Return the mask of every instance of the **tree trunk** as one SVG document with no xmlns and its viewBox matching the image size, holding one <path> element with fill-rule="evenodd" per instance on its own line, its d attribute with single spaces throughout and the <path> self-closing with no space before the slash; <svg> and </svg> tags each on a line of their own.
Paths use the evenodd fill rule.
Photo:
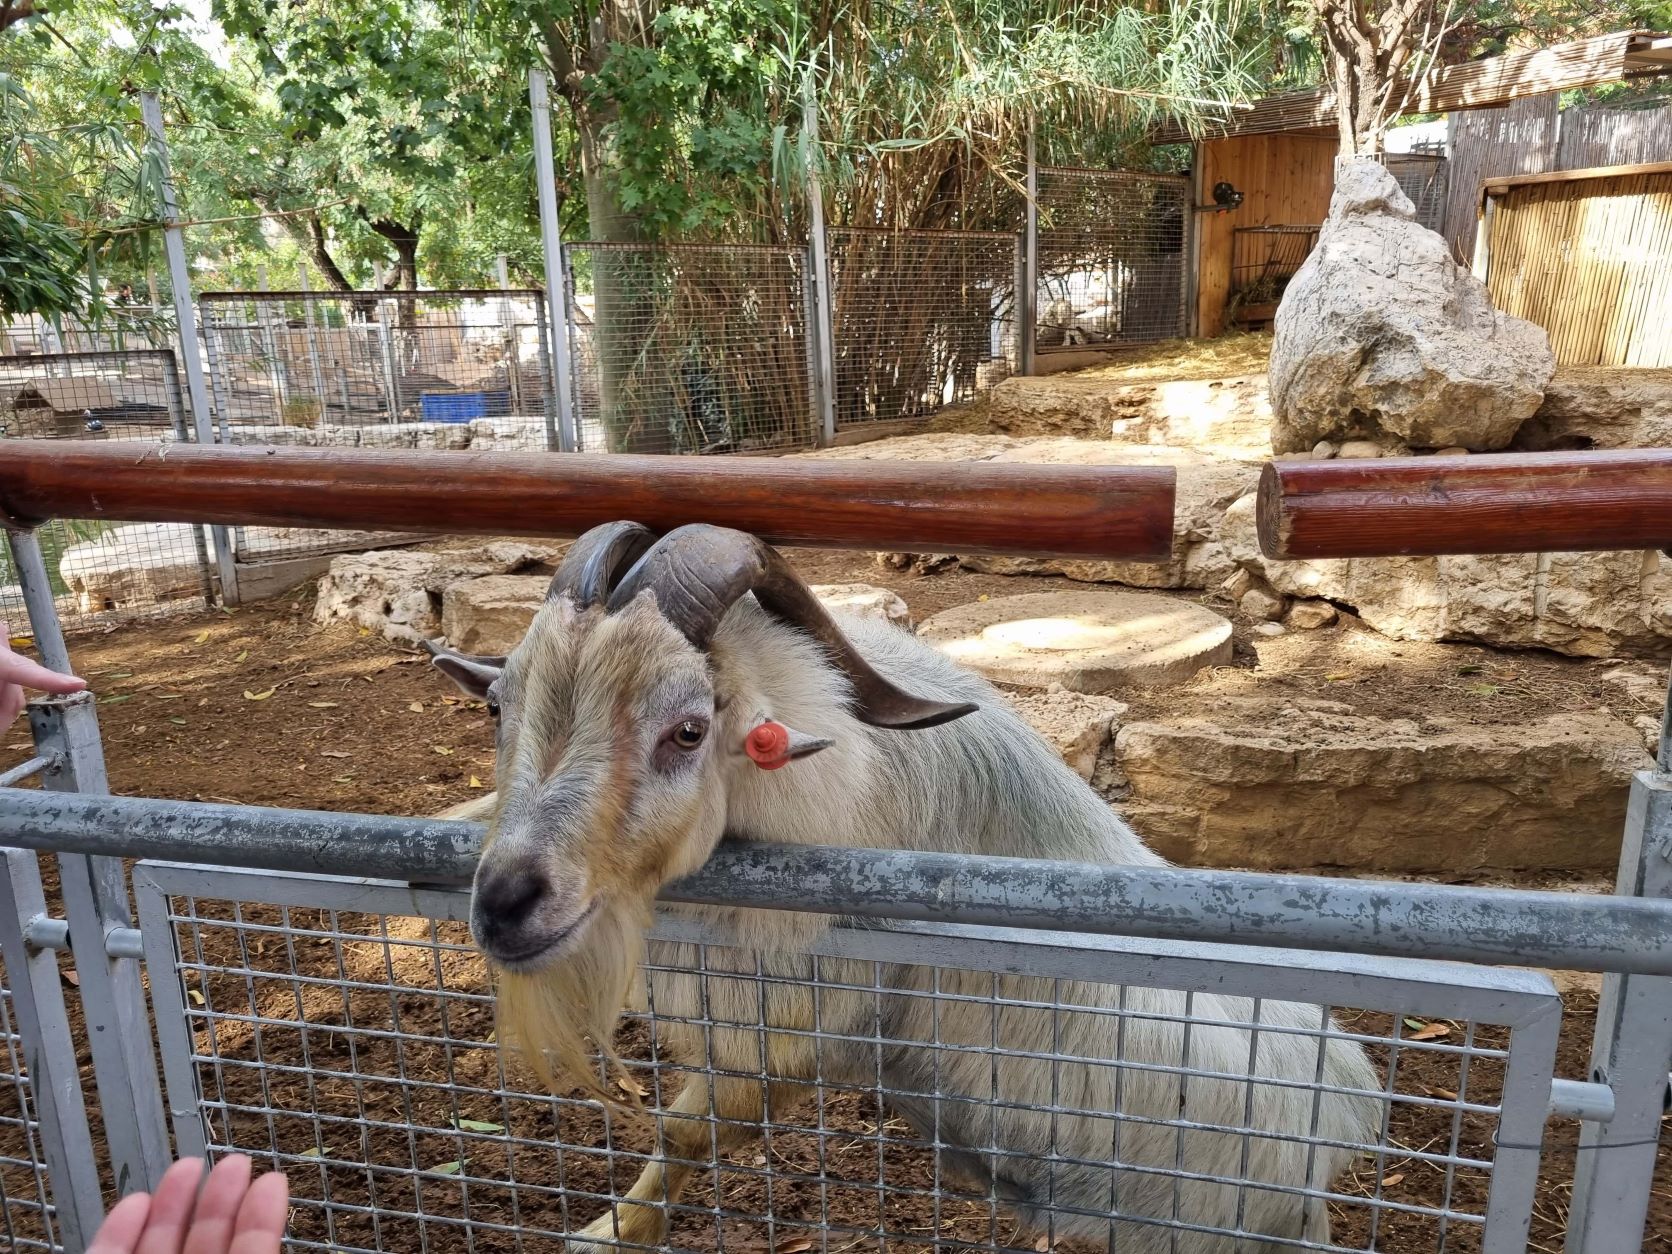
<svg viewBox="0 0 1672 1254">
<path fill-rule="evenodd" d="M 418 288 L 417 255 L 421 219 L 415 214 L 410 225 L 405 225 L 388 218 L 368 219 L 367 223 L 371 229 L 390 243 L 396 253 L 395 286 L 400 291 L 415 292 Z M 410 330 L 416 327 L 416 301 L 411 297 L 403 297 L 398 302 L 400 328 Z"/>
<path fill-rule="evenodd" d="M 637 254 L 609 256 L 608 250 L 594 255 L 593 274 L 594 308 L 593 344 L 599 412 L 611 452 L 654 452 L 666 450 L 667 433 L 638 401 L 662 396 L 681 365 L 671 354 L 640 342 L 656 323 L 652 282 L 655 260 L 640 266 Z M 588 90 L 587 79 L 600 71 L 612 43 L 646 41 L 655 15 L 655 0 L 607 0 L 588 25 L 582 49 L 555 25 L 548 25 L 543 32 L 558 93 L 568 104 L 576 130 L 591 241 L 614 244 L 645 244 L 651 235 L 641 216 L 622 207 L 618 178 L 609 151 L 608 130 L 618 116 L 614 103 Z"/>
</svg>

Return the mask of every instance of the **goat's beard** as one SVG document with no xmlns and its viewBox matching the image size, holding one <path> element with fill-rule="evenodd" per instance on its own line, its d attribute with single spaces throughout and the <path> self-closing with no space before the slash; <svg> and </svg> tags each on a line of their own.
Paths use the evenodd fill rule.
<svg viewBox="0 0 1672 1254">
<path fill-rule="evenodd" d="M 498 1023 L 501 1041 L 515 1051 L 554 1094 L 577 1089 L 615 1109 L 623 1106 L 623 1095 L 639 1091 L 634 1083 L 611 1085 L 609 1081 L 623 1074 L 613 1047 L 614 1032 L 638 974 L 652 913 L 649 902 L 605 900 L 588 926 L 579 948 L 536 972 L 515 972 L 496 969 Z"/>
</svg>

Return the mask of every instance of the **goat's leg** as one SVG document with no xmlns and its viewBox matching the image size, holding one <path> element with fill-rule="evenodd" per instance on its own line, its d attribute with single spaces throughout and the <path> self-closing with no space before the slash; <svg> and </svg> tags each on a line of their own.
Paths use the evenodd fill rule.
<svg viewBox="0 0 1672 1254">
<path fill-rule="evenodd" d="M 593 1222 L 567 1244 L 569 1254 L 615 1254 L 619 1247 L 654 1247 L 665 1241 L 669 1222 L 668 1207 L 679 1199 L 694 1174 L 758 1132 L 763 1113 L 770 1118 L 790 1104 L 804 1091 L 803 1087 L 782 1083 L 769 1083 L 763 1112 L 761 1082 L 691 1074 L 675 1101 L 661 1116 L 661 1158 L 648 1163 L 633 1186 L 610 1213 Z"/>
</svg>

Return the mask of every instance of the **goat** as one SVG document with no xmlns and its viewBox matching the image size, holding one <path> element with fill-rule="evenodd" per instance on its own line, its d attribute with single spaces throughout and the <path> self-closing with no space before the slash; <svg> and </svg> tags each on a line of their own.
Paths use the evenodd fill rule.
<svg viewBox="0 0 1672 1254">
<path fill-rule="evenodd" d="M 636 977 L 657 889 L 703 864 L 723 836 L 1154 866 L 1164 863 L 990 686 L 895 626 L 854 619 L 838 626 L 776 551 L 752 536 L 712 527 L 681 527 L 658 540 L 634 523 L 595 528 L 572 546 L 524 639 L 508 658 L 481 658 L 434 648 L 434 662 L 497 719 L 497 778 L 489 834 L 474 881 L 470 927 L 497 974 L 502 1037 L 516 1043 L 545 1081 L 601 1085 L 586 1040 L 607 1052 L 624 1001 L 647 991 Z M 702 1162 L 731 1149 L 819 1082 L 884 1083 L 896 1112 L 941 1146 L 943 1168 L 998 1197 L 1033 1231 L 1097 1238 L 1133 1254 L 1231 1254 L 1287 1238 L 1329 1243 L 1324 1190 L 1376 1131 L 1376 1076 L 1361 1047 L 1337 1036 L 1321 1007 L 1004 975 L 993 1011 L 994 975 L 891 966 L 879 998 L 869 963 L 821 962 L 824 987 L 813 1001 L 807 947 L 830 922 L 798 913 L 686 907 L 737 934 L 741 948 L 698 961 L 694 946 L 654 942 L 651 996 L 664 1049 L 696 1070 L 659 1120 L 665 1150 L 612 1211 L 569 1239 L 572 1254 L 664 1241 L 669 1208 Z M 709 1034 L 662 1018 L 709 1021 Z"/>
</svg>

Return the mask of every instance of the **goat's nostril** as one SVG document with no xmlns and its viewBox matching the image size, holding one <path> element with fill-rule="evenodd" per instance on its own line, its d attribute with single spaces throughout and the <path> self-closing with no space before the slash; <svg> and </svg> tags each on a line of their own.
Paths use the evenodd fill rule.
<svg viewBox="0 0 1672 1254">
<path fill-rule="evenodd" d="M 485 921 L 502 928 L 516 927 L 524 922 L 547 893 L 547 883 L 543 876 L 530 872 L 495 876 L 478 885 L 476 893 L 477 908 Z"/>
</svg>

